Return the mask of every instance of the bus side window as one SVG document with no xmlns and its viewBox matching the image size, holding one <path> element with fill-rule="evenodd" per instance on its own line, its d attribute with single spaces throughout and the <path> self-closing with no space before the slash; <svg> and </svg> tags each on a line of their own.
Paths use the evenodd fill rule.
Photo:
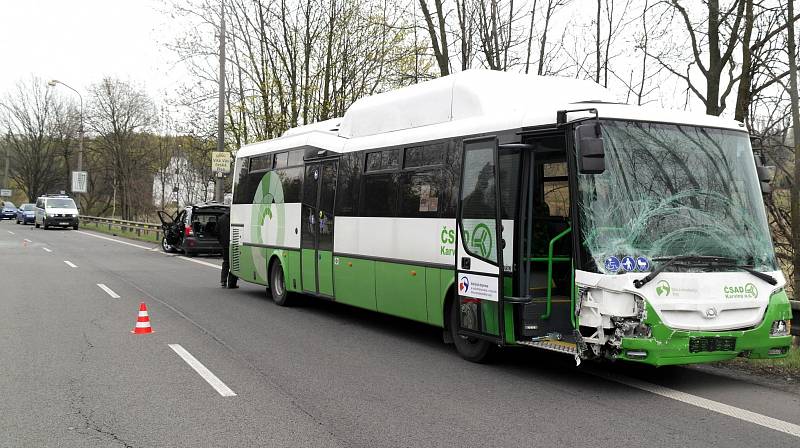
<svg viewBox="0 0 800 448">
<path fill-rule="evenodd" d="M 363 176 L 362 203 L 360 215 L 370 217 L 393 217 L 397 215 L 396 196 L 396 179 L 397 175 L 392 173 L 380 173 L 382 174 L 367 175 Z"/>
<path fill-rule="evenodd" d="M 342 156 L 339 161 L 335 211 L 335 216 L 358 216 L 358 209 L 361 178 L 363 170 L 364 153 L 349 153 Z"/>
<path fill-rule="evenodd" d="M 521 167 L 520 157 L 520 153 L 499 154 L 499 177 L 501 205 L 501 215 L 502 219 L 514 219 L 517 212 L 517 199 L 519 188 L 520 171 Z"/>
<path fill-rule="evenodd" d="M 297 166 L 297 167 L 278 169 L 274 171 L 281 181 L 283 196 L 283 203 L 299 203 L 301 195 L 303 182 L 303 175 L 304 171 L 302 166 Z M 275 202 L 280 202 L 278 198 L 274 198 Z"/>
<path fill-rule="evenodd" d="M 567 169 L 566 162 L 554 162 L 543 164 L 543 194 L 544 202 L 549 210 L 549 216 L 568 218 L 570 213 L 570 207 L 569 188 L 567 178 Z"/>
<path fill-rule="evenodd" d="M 401 176 L 400 187 L 400 217 L 438 217 L 440 208 L 440 196 L 439 179 L 442 174 L 439 170 L 428 171 L 415 173 L 405 173 Z"/>
</svg>

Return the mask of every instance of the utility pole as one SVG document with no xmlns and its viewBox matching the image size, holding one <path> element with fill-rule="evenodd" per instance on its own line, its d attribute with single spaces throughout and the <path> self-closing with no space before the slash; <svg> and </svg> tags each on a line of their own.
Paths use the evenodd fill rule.
<svg viewBox="0 0 800 448">
<path fill-rule="evenodd" d="M 221 19 L 220 32 L 219 55 L 219 85 L 218 90 L 219 94 L 218 113 L 218 124 L 217 147 L 217 151 L 221 152 L 225 151 L 224 136 L 224 107 L 225 85 L 225 37 L 224 0 L 221 0 Z M 222 173 L 217 173 L 215 179 L 215 201 L 219 202 L 223 202 L 224 198 L 224 178 Z"/>
<path fill-rule="evenodd" d="M 792 257 L 792 263 L 794 267 L 794 286 L 792 295 L 796 301 L 800 296 L 800 202 L 800 185 L 798 181 L 800 177 L 800 101 L 797 94 L 797 44 L 794 31 L 794 0 L 789 0 L 786 4 L 788 25 L 786 29 L 788 42 L 787 49 L 789 53 L 789 95 L 791 99 L 792 119 L 792 134 L 794 142 L 794 184 L 791 191 L 792 235 L 792 246 L 794 250 Z"/>
<path fill-rule="evenodd" d="M 5 188 L 10 188 L 9 177 L 10 150 L 8 145 L 6 143 L 5 148 L 5 161 L 3 182 L 2 186 Z"/>
</svg>

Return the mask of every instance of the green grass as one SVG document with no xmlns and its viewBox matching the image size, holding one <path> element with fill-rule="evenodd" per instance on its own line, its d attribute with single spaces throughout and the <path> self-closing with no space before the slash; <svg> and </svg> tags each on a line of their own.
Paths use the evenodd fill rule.
<svg viewBox="0 0 800 448">
<path fill-rule="evenodd" d="M 788 357 L 777 359 L 757 359 L 737 358 L 727 362 L 737 367 L 753 371 L 758 373 L 776 375 L 800 375 L 800 347 L 791 347 Z"/>
<path fill-rule="evenodd" d="M 110 231 L 107 224 L 100 224 L 81 221 L 80 227 L 84 229 L 96 231 L 103 233 L 114 235 L 131 239 L 153 243 L 160 243 L 160 239 L 155 232 L 149 232 L 141 231 L 141 234 L 137 234 L 135 230 L 132 231 L 128 230 L 123 231 L 119 227 L 113 226 Z"/>
</svg>

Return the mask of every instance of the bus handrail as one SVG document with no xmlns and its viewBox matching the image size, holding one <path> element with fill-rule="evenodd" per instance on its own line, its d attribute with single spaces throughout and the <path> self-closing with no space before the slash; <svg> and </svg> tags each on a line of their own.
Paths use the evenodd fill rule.
<svg viewBox="0 0 800 448">
<path fill-rule="evenodd" d="M 554 259 L 553 255 L 555 243 L 562 238 L 571 232 L 571 227 L 566 229 L 550 240 L 548 251 L 548 266 L 547 285 L 547 289 L 546 312 L 540 316 L 541 320 L 549 319 L 551 313 L 552 303 L 552 271 Z"/>
</svg>

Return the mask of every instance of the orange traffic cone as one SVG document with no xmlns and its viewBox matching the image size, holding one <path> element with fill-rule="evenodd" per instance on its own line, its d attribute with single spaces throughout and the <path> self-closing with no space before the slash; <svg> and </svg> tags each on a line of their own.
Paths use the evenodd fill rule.
<svg viewBox="0 0 800 448">
<path fill-rule="evenodd" d="M 135 327 L 131 332 L 135 334 L 148 334 L 153 333 L 150 323 L 148 312 L 146 306 L 144 302 L 141 302 L 137 320 Z"/>
</svg>

